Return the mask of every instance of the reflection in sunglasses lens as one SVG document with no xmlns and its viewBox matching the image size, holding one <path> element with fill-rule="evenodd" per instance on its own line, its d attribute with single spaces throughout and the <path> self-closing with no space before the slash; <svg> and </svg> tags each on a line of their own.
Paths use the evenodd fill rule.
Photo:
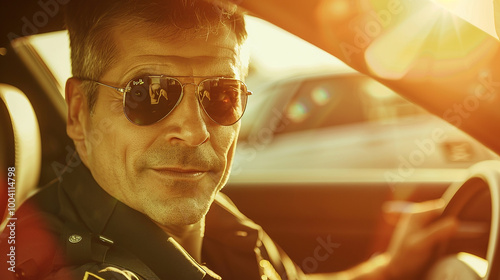
<svg viewBox="0 0 500 280">
<path fill-rule="evenodd" d="M 200 100 L 205 111 L 214 121 L 222 125 L 231 125 L 238 121 L 243 113 L 243 108 L 246 101 L 246 94 L 241 94 L 246 92 L 243 83 L 239 81 L 230 79 L 222 79 L 218 80 L 206 81 L 200 87 Z M 241 99 L 245 98 L 245 102 Z"/>
<path fill-rule="evenodd" d="M 172 89 L 163 84 L 163 81 L 154 78 L 147 77 L 131 81 L 131 88 L 130 92 L 126 93 L 125 98 L 124 110 L 125 114 L 130 121 L 138 125 L 149 125 L 157 122 L 169 114 L 176 105 L 180 95 L 180 84 Z"/>
<path fill-rule="evenodd" d="M 165 117 L 177 106 L 182 96 L 182 86 L 179 81 L 173 78 L 154 76 L 149 76 L 133 80 L 129 83 L 130 91 L 125 93 L 124 112 L 128 119 L 135 124 L 140 125 L 149 125 L 157 122 Z M 214 121 L 221 125 L 231 125 L 237 122 L 241 117 L 245 109 L 247 97 L 245 85 L 240 81 L 232 79 L 210 79 L 202 82 L 198 88 L 198 98 L 206 114 Z"/>
</svg>

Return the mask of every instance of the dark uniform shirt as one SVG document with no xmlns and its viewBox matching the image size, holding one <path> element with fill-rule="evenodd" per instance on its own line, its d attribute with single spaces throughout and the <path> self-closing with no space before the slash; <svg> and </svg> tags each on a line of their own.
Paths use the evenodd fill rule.
<svg viewBox="0 0 500 280">
<path fill-rule="evenodd" d="M 190 279 L 300 279 L 303 275 L 297 267 L 271 240 L 262 229 L 239 212 L 229 199 L 222 194 L 218 195 L 206 218 L 206 226 L 202 249 L 202 264 L 197 263 L 174 239 L 170 237 L 145 215 L 118 201 L 103 190 L 95 181 L 88 170 L 83 165 L 70 173 L 66 173 L 61 181 L 45 187 L 27 201 L 16 213 L 17 220 L 12 220 L 2 235 L 0 246 L 1 252 L 0 259 L 5 259 L 1 264 L 0 279 L 61 279 L 68 280 L 77 279 L 94 280 L 98 279 L 161 280 L 173 279 L 177 280 Z M 14 231 L 14 238 L 9 238 Z"/>
</svg>

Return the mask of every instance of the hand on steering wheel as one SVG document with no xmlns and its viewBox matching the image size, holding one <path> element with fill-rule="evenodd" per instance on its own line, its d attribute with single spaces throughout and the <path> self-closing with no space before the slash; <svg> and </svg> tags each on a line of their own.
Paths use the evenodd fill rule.
<svg viewBox="0 0 500 280">
<path fill-rule="evenodd" d="M 442 198 L 447 202 L 442 216 L 446 218 L 453 217 L 460 221 L 460 229 L 456 237 L 449 241 L 442 244 L 436 254 L 436 261 L 431 267 L 425 279 L 431 280 L 454 279 L 474 279 L 497 280 L 500 276 L 499 244 L 500 200 L 500 161 L 485 161 L 471 167 L 467 178 L 463 183 L 452 185 Z M 463 234 L 469 235 L 464 239 Z"/>
</svg>

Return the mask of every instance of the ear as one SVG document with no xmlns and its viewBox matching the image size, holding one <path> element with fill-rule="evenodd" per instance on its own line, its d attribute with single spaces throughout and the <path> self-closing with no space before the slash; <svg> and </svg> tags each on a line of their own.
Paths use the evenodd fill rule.
<svg viewBox="0 0 500 280">
<path fill-rule="evenodd" d="M 67 132 L 68 136 L 74 140 L 76 145 L 84 143 L 85 137 L 85 128 L 89 115 L 89 113 L 86 96 L 81 86 L 82 81 L 76 78 L 69 78 L 66 83 L 65 93 L 65 97 L 68 108 L 67 128 Z"/>
</svg>

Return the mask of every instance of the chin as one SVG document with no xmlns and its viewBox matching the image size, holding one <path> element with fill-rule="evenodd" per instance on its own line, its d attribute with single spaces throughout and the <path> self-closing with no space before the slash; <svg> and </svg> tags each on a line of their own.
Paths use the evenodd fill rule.
<svg viewBox="0 0 500 280">
<path fill-rule="evenodd" d="M 180 199 L 171 200 L 167 203 L 150 207 L 149 212 L 146 208 L 145 214 L 157 223 L 164 226 L 183 226 L 195 224 L 201 221 L 208 211 L 211 203 L 206 201 L 200 202 L 193 199 L 183 198 L 178 198 Z"/>
</svg>

